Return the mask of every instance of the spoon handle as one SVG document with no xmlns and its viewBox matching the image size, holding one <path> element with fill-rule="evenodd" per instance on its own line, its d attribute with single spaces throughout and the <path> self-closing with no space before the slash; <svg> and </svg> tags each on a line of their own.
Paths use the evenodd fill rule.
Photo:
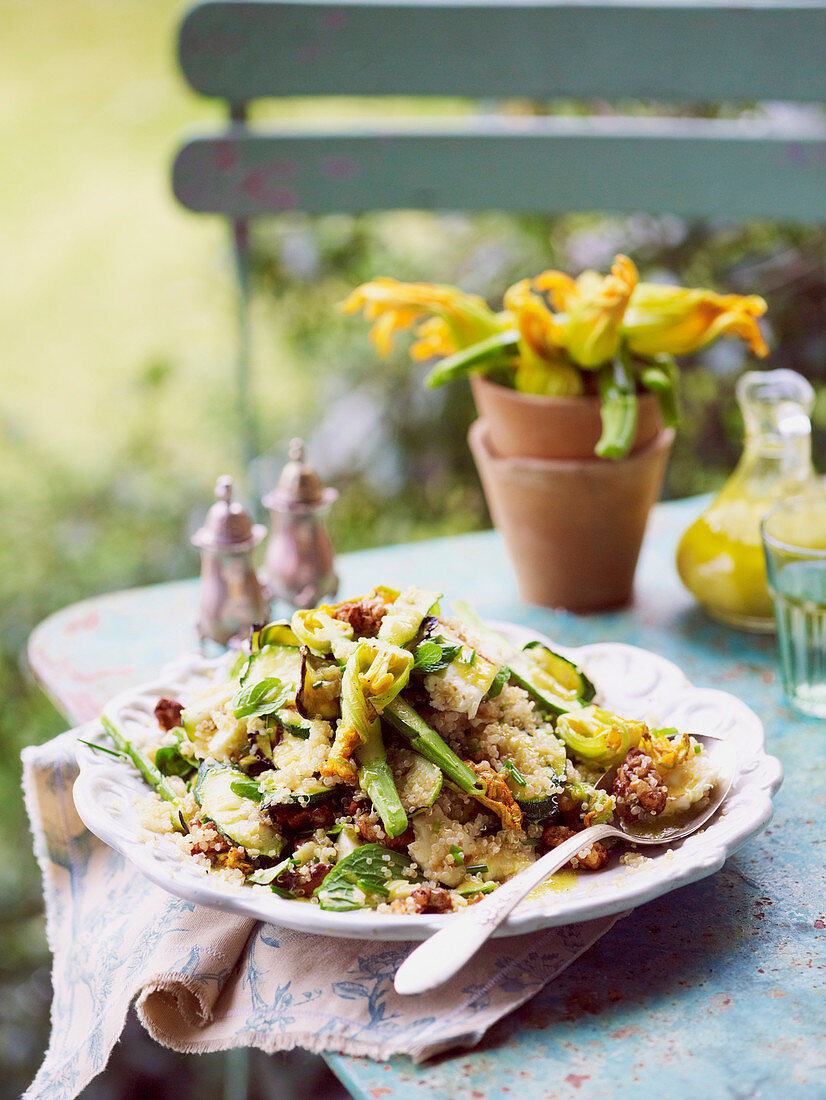
<svg viewBox="0 0 826 1100">
<path fill-rule="evenodd" d="M 566 863 L 582 849 L 607 836 L 618 833 L 610 824 L 600 824 L 579 832 L 498 888 L 484 900 L 447 919 L 445 926 L 413 950 L 397 971 L 394 984 L 397 993 L 406 995 L 422 993 L 440 986 L 454 975 L 475 953 L 522 899 L 551 874 Z"/>
</svg>

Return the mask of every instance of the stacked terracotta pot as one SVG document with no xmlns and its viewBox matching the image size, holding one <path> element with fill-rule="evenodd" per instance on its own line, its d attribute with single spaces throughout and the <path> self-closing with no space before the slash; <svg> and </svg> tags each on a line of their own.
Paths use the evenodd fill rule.
<svg viewBox="0 0 826 1100">
<path fill-rule="evenodd" d="M 591 611 L 620 606 L 631 598 L 635 569 L 650 509 L 659 497 L 674 431 L 663 427 L 656 398 L 649 394 L 641 395 L 635 439 L 628 456 L 620 460 L 599 459 L 593 452 L 601 432 L 600 403 L 597 397 L 553 398 L 522 394 L 476 376 L 471 383 L 480 418 L 470 428 L 469 441 L 495 525 L 501 533 L 512 559 L 523 598 L 530 602 L 577 611 Z"/>
</svg>

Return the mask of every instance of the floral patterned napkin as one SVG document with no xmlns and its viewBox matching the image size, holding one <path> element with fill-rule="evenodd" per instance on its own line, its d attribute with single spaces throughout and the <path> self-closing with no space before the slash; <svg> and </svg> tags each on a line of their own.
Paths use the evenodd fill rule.
<svg viewBox="0 0 826 1100">
<path fill-rule="evenodd" d="M 143 1025 L 157 1041 L 180 1052 L 199 1053 L 252 1045 L 269 1052 L 297 1047 L 384 1059 L 403 1053 L 418 1061 L 450 1048 L 473 1046 L 496 1021 L 525 1002 L 597 940 L 619 918 L 614 916 L 525 936 L 495 940 L 447 986 L 433 993 L 406 999 L 395 994 L 392 983 L 396 969 L 415 944 L 337 939 L 302 933 L 194 905 L 170 895 L 141 876 L 130 864 L 86 829 L 73 806 L 72 789 L 76 773 L 74 731 L 23 753 L 25 796 L 44 884 L 48 938 L 54 957 L 51 1041 L 43 1064 L 25 1100 L 71 1100 L 104 1068 L 133 1001 Z"/>
</svg>

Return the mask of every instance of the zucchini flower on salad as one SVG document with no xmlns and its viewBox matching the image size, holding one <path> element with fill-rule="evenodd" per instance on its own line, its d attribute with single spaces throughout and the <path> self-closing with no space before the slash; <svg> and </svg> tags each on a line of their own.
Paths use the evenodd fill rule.
<svg viewBox="0 0 826 1100">
<path fill-rule="evenodd" d="M 642 737 L 648 733 L 648 727 L 642 722 L 624 718 L 596 706 L 592 705 L 560 715 L 556 724 L 556 733 L 577 758 L 592 767 L 608 768 L 623 761 L 631 749 L 639 745 Z"/>
</svg>

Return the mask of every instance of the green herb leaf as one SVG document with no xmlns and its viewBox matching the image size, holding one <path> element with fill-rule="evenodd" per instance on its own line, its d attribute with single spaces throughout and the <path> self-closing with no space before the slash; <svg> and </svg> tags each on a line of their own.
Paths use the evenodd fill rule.
<svg viewBox="0 0 826 1100">
<path fill-rule="evenodd" d="M 503 666 L 497 673 L 485 696 L 489 699 L 497 698 L 501 693 L 510 678 L 510 670 L 507 666 Z"/>
<path fill-rule="evenodd" d="M 241 687 L 233 699 L 233 709 L 235 718 L 252 717 L 260 717 L 273 713 L 287 705 L 292 697 L 289 689 L 284 687 L 280 679 L 273 677 L 267 677 L 251 685 Z"/>
<path fill-rule="evenodd" d="M 460 654 L 461 646 L 448 644 L 442 637 L 433 637 L 422 642 L 414 649 L 414 662 L 413 669 L 425 674 L 437 673 L 445 669 Z"/>
<path fill-rule="evenodd" d="M 476 865 L 473 865 L 466 868 L 468 874 L 483 873 L 488 872 L 488 866 L 484 864 L 480 864 Z"/>
<path fill-rule="evenodd" d="M 82 738 L 78 737 L 77 740 L 91 749 L 95 750 L 120 759 L 128 759 L 128 755 L 126 753 L 116 750 L 88 741 Z"/>
<path fill-rule="evenodd" d="M 405 854 L 392 851 L 377 844 L 365 844 L 356 849 L 336 864 L 314 892 L 322 909 L 340 911 L 371 907 L 388 894 L 387 883 L 392 880 L 407 877 L 403 874 L 414 864 Z"/>
<path fill-rule="evenodd" d="M 264 798 L 257 782 L 251 778 L 239 778 L 231 779 L 230 788 L 232 792 L 240 797 L 248 799 L 256 802 L 260 802 Z"/>
<path fill-rule="evenodd" d="M 506 760 L 504 763 L 504 768 L 519 786 L 524 787 L 528 784 L 524 776 L 512 761 Z"/>
<path fill-rule="evenodd" d="M 177 745 L 167 745 L 159 748 L 155 755 L 155 765 L 163 776 L 177 776 L 187 780 L 197 770 L 197 766 L 192 760 L 182 755 Z"/>
<path fill-rule="evenodd" d="M 455 864 L 464 864 L 465 858 L 464 854 L 460 848 L 455 845 L 451 845 L 449 849 L 449 854 L 453 857 Z"/>
</svg>

